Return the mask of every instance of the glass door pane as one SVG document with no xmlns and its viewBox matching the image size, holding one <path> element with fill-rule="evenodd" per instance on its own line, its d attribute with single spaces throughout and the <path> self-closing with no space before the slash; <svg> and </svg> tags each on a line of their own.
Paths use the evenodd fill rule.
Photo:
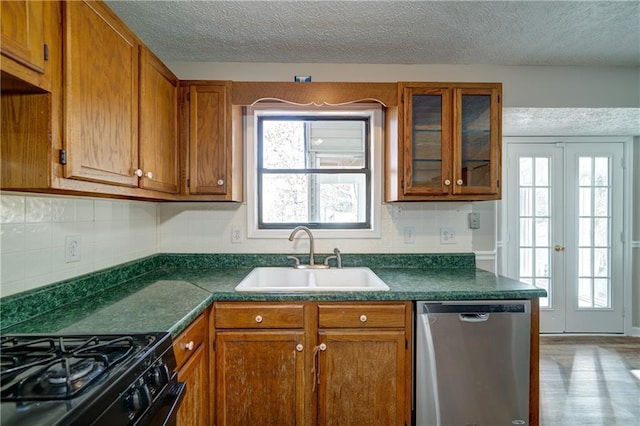
<svg viewBox="0 0 640 426">
<path fill-rule="evenodd" d="M 491 95 L 462 95 L 461 103 L 462 113 L 461 121 L 462 165 L 461 186 L 491 186 Z"/>
</svg>

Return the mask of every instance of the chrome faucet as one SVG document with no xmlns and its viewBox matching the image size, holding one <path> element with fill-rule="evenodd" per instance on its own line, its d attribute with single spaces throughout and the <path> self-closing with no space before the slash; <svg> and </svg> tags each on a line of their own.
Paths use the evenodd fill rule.
<svg viewBox="0 0 640 426">
<path fill-rule="evenodd" d="M 303 226 L 299 226 L 294 228 L 289 237 L 289 241 L 293 241 L 294 237 L 299 231 L 303 231 L 307 233 L 309 237 L 310 241 L 310 246 L 309 263 L 308 267 L 313 268 L 324 267 L 324 265 L 315 265 L 314 239 L 313 235 L 309 228 Z M 300 265 L 299 258 L 292 256 L 287 256 L 287 257 L 296 261 L 295 267 L 298 268 L 305 267 L 304 265 Z"/>
</svg>

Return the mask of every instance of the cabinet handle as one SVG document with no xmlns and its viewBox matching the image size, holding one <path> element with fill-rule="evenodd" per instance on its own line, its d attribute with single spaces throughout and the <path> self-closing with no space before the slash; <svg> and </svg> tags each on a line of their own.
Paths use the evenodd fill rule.
<svg viewBox="0 0 640 426">
<path fill-rule="evenodd" d="M 458 179 L 456 183 L 458 184 L 456 185 L 463 185 L 463 183 L 464 183 L 462 179 Z"/>
<path fill-rule="evenodd" d="M 367 316 L 363 314 L 364 315 L 359 316 L 361 317 L 359 318 L 362 323 L 364 323 L 368 320 Z"/>
<path fill-rule="evenodd" d="M 302 352 L 304 348 L 302 344 L 297 344 L 296 349 L 298 352 Z"/>
<path fill-rule="evenodd" d="M 222 179 L 218 179 L 217 181 L 217 185 L 219 186 L 223 186 L 224 184 L 224 180 Z"/>
<path fill-rule="evenodd" d="M 152 172 L 147 172 L 146 174 L 145 172 L 145 177 L 149 178 L 147 179 L 152 179 L 153 177 L 153 176 Z"/>
<path fill-rule="evenodd" d="M 194 342 L 192 341 L 190 341 L 184 345 L 184 349 L 188 351 L 192 351 L 194 348 Z"/>
<path fill-rule="evenodd" d="M 314 353 L 314 365 L 312 371 L 313 376 L 314 374 L 313 387 L 313 392 L 315 392 L 319 383 L 320 385 L 320 372 L 319 357 L 318 355 L 320 351 L 325 351 L 327 347 L 325 343 L 321 343 L 321 344 L 315 347 L 313 351 Z"/>
<path fill-rule="evenodd" d="M 445 186 L 449 186 L 451 184 L 451 180 L 447 179 L 444 181 Z"/>
<path fill-rule="evenodd" d="M 260 315 L 257 315 L 255 318 L 256 323 L 262 323 L 263 319 L 264 318 Z"/>
<path fill-rule="evenodd" d="M 134 175 L 138 177 L 142 177 L 143 175 L 143 171 L 141 169 L 137 169 L 134 171 Z"/>
</svg>

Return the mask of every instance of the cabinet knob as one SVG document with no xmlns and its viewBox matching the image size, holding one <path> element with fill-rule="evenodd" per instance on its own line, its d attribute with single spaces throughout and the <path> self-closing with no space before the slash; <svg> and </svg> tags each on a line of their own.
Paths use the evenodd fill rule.
<svg viewBox="0 0 640 426">
<path fill-rule="evenodd" d="M 138 177 L 142 177 L 143 175 L 143 171 L 141 169 L 137 169 L 134 171 L 134 175 Z"/>
<path fill-rule="evenodd" d="M 184 345 L 184 349 L 188 351 L 192 351 L 194 348 L 194 342 L 192 341 L 190 341 Z"/>
<path fill-rule="evenodd" d="M 303 351 L 304 348 L 302 344 L 297 344 L 296 349 L 296 351 L 300 352 Z"/>
<path fill-rule="evenodd" d="M 261 315 L 257 315 L 255 318 L 256 323 L 261 323 L 263 321 L 263 317 Z"/>
<path fill-rule="evenodd" d="M 325 343 L 321 343 L 318 347 L 319 350 L 321 351 L 325 351 L 327 347 Z"/>
<path fill-rule="evenodd" d="M 458 184 L 456 185 L 463 185 L 463 183 L 464 183 L 462 179 L 458 179 L 456 183 Z"/>
<path fill-rule="evenodd" d="M 152 172 L 147 172 L 146 174 L 145 172 L 145 177 L 149 178 L 147 179 L 152 179 L 153 177 L 153 176 Z"/>
<path fill-rule="evenodd" d="M 363 314 L 364 315 L 359 316 L 361 317 L 359 318 L 362 323 L 364 323 L 368 320 L 367 316 Z"/>
<path fill-rule="evenodd" d="M 218 179 L 217 181 L 217 185 L 219 186 L 223 186 L 224 184 L 224 180 L 222 179 Z"/>
</svg>

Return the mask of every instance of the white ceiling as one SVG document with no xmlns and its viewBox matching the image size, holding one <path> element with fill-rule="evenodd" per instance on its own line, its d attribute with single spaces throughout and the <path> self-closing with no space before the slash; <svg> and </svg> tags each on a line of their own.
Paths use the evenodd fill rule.
<svg viewBox="0 0 640 426">
<path fill-rule="evenodd" d="M 108 4 L 163 61 L 388 64 L 465 64 L 624 67 L 640 67 L 640 1 L 358 1 L 277 1 L 186 1 L 107 0 Z M 640 109 L 537 109 L 520 108 L 504 112 L 505 135 L 515 131 L 521 134 L 592 134 L 640 135 Z"/>
</svg>

